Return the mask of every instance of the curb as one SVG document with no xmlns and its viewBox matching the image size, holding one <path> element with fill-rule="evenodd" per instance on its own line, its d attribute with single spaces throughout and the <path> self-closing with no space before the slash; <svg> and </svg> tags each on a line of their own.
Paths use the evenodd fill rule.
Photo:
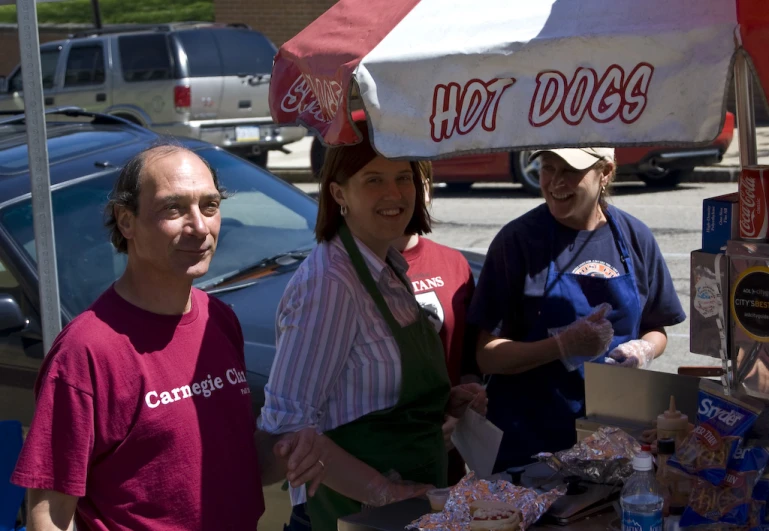
<svg viewBox="0 0 769 531">
<path fill-rule="evenodd" d="M 692 183 L 735 183 L 739 180 L 740 167 L 736 166 L 712 166 L 710 167 L 700 167 L 695 169 L 695 171 L 683 178 L 681 182 Z M 316 182 L 309 168 L 268 168 L 269 171 L 286 181 L 292 183 L 311 183 Z M 619 182 L 625 182 L 633 180 L 626 177 L 618 179 Z"/>
<path fill-rule="evenodd" d="M 682 180 L 682 182 L 707 183 L 738 183 L 741 170 L 740 166 L 713 166 L 707 167 L 696 168 L 694 172 Z"/>
</svg>

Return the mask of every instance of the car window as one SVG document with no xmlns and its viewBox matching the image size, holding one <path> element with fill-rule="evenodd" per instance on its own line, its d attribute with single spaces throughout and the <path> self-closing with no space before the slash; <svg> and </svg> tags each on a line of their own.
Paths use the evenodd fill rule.
<svg viewBox="0 0 769 531">
<path fill-rule="evenodd" d="M 252 74 L 267 74 L 272 71 L 273 61 L 277 50 L 273 44 L 261 33 L 249 30 L 231 29 L 215 29 L 211 31 L 217 43 L 222 61 L 222 68 L 224 76 L 232 76 Z"/>
<path fill-rule="evenodd" d="M 183 54 L 186 58 L 188 77 L 215 77 L 223 75 L 222 64 L 222 59 L 215 39 L 213 33 L 209 30 L 197 29 L 180 31 L 174 34 L 177 41 Z"/>
<path fill-rule="evenodd" d="M 70 49 L 66 66 L 64 87 L 70 87 L 96 85 L 102 85 L 105 81 L 105 62 L 103 46 L 100 44 L 93 44 L 91 45 L 82 45 L 74 46 Z"/>
<path fill-rule="evenodd" d="M 135 35 L 123 36 L 118 39 L 118 45 L 123 79 L 127 82 L 166 80 L 173 78 L 173 66 L 165 34 L 149 35 Z"/>
<path fill-rule="evenodd" d="M 43 89 L 50 89 L 54 87 L 57 64 L 60 56 L 60 50 L 58 47 L 54 49 L 41 50 L 41 66 Z M 23 90 L 22 71 L 20 67 L 13 76 L 8 80 L 8 92 L 19 92 Z"/>
<path fill-rule="evenodd" d="M 207 149 L 199 152 L 217 172 L 223 185 L 232 196 L 221 204 L 222 223 L 216 253 L 207 274 L 197 280 L 197 284 L 235 272 L 281 253 L 310 248 L 315 244 L 314 228 L 317 212 L 317 203 L 294 188 L 239 158 L 221 150 Z M 52 202 L 60 295 L 63 306 L 74 315 L 83 311 L 120 276 L 125 266 L 126 256 L 115 252 L 104 224 L 103 209 L 119 171 L 114 171 L 52 191 Z M 35 263 L 36 255 L 31 202 L 27 199 L 0 209 L 0 224 L 30 259 Z"/>
</svg>

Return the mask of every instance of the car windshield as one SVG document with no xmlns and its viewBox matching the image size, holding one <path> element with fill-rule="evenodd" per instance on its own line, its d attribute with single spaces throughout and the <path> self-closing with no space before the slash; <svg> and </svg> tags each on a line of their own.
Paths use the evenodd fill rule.
<svg viewBox="0 0 769 531">
<path fill-rule="evenodd" d="M 206 149 L 199 152 L 217 172 L 223 185 L 230 195 L 221 205 L 222 224 L 216 253 L 208 273 L 195 282 L 201 285 L 215 278 L 222 277 L 282 253 L 311 248 L 314 244 L 314 228 L 317 211 L 317 203 L 294 188 L 239 158 L 220 150 Z M 56 189 L 52 193 L 55 241 L 61 303 L 72 316 L 82 312 L 113 282 L 122 274 L 126 261 L 126 255 L 117 253 L 109 240 L 102 212 L 118 172 L 112 172 Z M 36 257 L 31 200 L 26 199 L 0 210 L 0 223 L 33 263 Z"/>
</svg>

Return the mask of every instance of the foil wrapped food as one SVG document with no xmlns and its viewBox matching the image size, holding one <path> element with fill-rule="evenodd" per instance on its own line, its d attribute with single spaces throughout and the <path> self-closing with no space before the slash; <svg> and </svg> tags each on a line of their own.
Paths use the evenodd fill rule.
<svg viewBox="0 0 769 531">
<path fill-rule="evenodd" d="M 475 479 L 474 473 L 470 473 L 451 489 L 451 492 L 442 512 L 425 515 L 410 524 L 407 529 L 423 531 L 433 530 L 438 531 L 467 531 L 471 520 L 470 507 L 471 503 L 479 500 L 504 502 L 521 511 L 523 516 L 523 531 L 537 522 L 550 508 L 557 499 L 565 494 L 566 486 L 561 486 L 546 493 L 540 493 L 535 490 L 517 486 L 505 480 L 492 481 Z"/>
<path fill-rule="evenodd" d="M 623 483 L 633 473 L 632 464 L 632 458 L 641 451 L 641 444 L 621 429 L 614 427 L 603 427 L 578 443 L 573 448 L 552 454 L 548 453 L 540 453 L 534 457 L 539 460 L 546 463 L 556 471 L 566 476 L 577 476 L 584 480 L 601 484 L 618 485 Z"/>
</svg>

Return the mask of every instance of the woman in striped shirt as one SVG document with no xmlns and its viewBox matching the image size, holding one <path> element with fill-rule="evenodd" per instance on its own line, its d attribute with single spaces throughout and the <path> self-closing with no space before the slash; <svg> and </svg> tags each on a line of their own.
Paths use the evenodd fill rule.
<svg viewBox="0 0 769 531">
<path fill-rule="evenodd" d="M 359 144 L 329 149 L 324 162 L 316 234 L 319 244 L 292 277 L 279 306 L 276 325 L 277 352 L 265 393 L 265 404 L 259 421 L 262 431 L 285 434 L 313 426 L 323 433 L 320 466 L 326 469 L 322 486 L 309 488 L 308 511 L 315 531 L 336 531 L 338 518 L 361 511 L 361 504 L 380 505 L 422 494 L 429 485 L 446 486 L 446 452 L 441 429 L 446 413 L 459 418 L 470 406 L 485 414 L 486 400 L 484 389 L 475 383 L 451 387 L 438 334 L 414 298 L 406 273 L 406 260 L 391 245 L 405 233 L 422 234 L 429 231 L 430 220 L 425 203 L 422 166 L 414 162 L 388 160 L 376 154 L 371 145 L 365 124 L 358 124 L 364 140 Z M 418 483 L 406 486 L 401 480 Z"/>
</svg>

